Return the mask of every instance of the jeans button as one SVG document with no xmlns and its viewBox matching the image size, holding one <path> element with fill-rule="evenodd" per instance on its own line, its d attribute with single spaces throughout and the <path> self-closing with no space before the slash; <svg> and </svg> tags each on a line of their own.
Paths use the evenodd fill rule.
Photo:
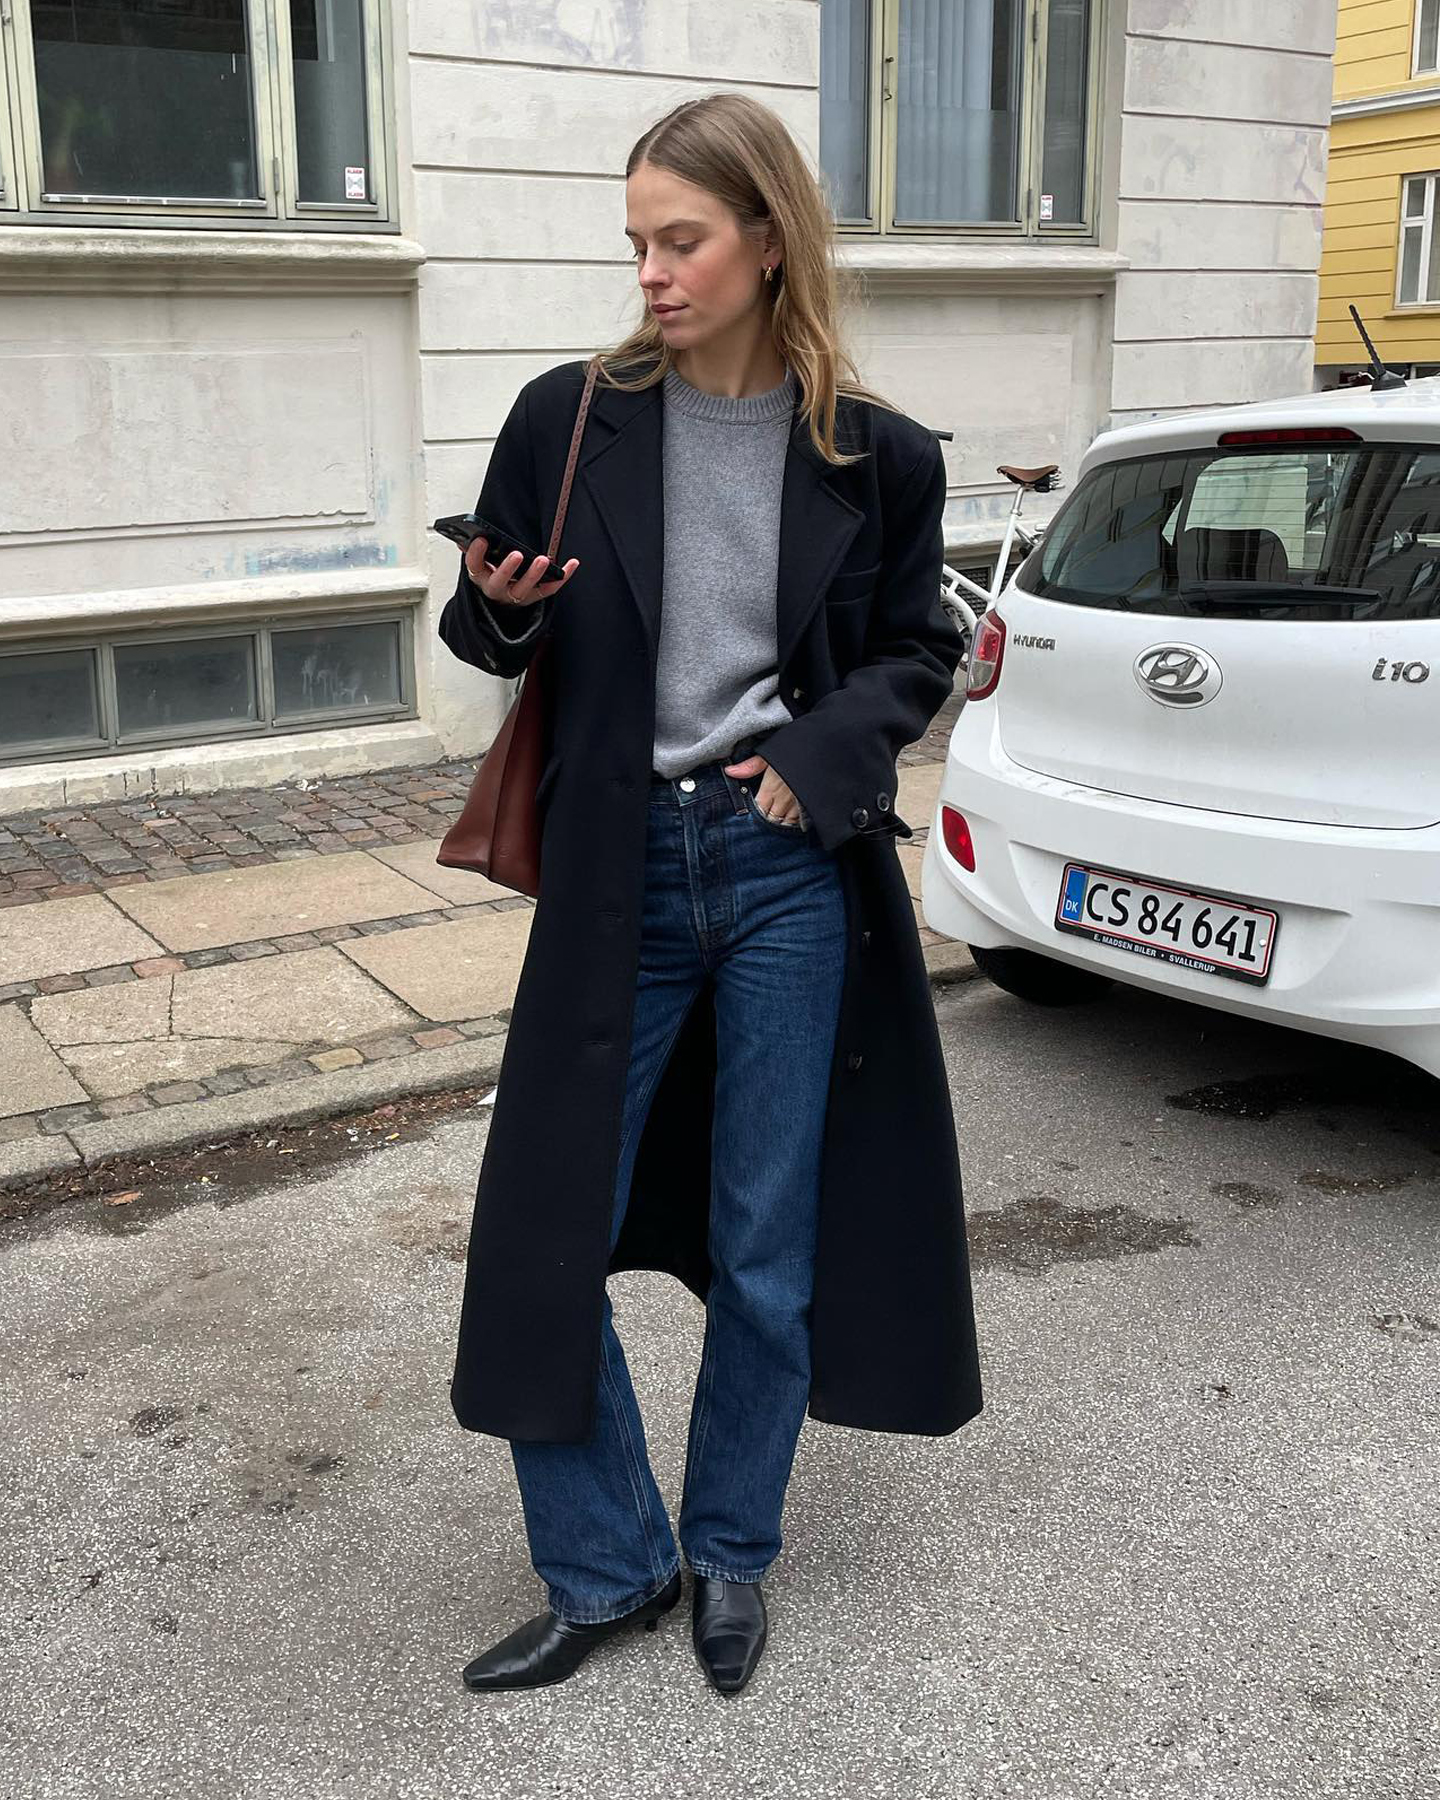
<svg viewBox="0 0 1440 1800">
<path fill-rule="evenodd" d="M 688 776 L 681 779 L 678 784 L 681 790 L 687 793 L 695 791 L 696 785 L 694 778 Z"/>
</svg>

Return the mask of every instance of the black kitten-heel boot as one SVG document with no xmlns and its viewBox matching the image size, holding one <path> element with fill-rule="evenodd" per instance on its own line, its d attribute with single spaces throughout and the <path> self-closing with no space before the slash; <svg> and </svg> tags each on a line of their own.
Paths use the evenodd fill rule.
<svg viewBox="0 0 1440 1800">
<path fill-rule="evenodd" d="M 661 1617 L 676 1606 L 681 1593 L 681 1578 L 678 1571 L 661 1592 L 631 1612 L 616 1619 L 590 1624 L 576 1624 L 562 1619 L 549 1610 L 526 1623 L 468 1664 L 462 1673 L 465 1685 L 474 1690 L 489 1691 L 529 1688 L 557 1683 L 570 1677 L 598 1645 L 631 1626 L 643 1623 L 648 1631 L 655 1630 Z"/>
<path fill-rule="evenodd" d="M 714 1689 L 730 1695 L 744 1687 L 753 1673 L 765 1645 L 768 1627 L 767 1611 L 759 1583 L 732 1582 L 696 1576 L 694 1589 L 692 1634 L 696 1653 Z"/>
</svg>

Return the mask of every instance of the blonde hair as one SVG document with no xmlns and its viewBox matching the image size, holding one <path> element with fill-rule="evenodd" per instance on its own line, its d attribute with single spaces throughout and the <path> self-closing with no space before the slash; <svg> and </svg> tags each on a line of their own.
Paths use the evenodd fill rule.
<svg viewBox="0 0 1440 1800">
<path fill-rule="evenodd" d="M 860 383 L 855 365 L 841 343 L 838 322 L 843 288 L 846 300 L 854 289 L 835 268 L 833 219 L 824 194 L 781 118 L 768 107 L 741 93 L 717 93 L 678 106 L 643 133 L 626 160 L 626 178 L 644 163 L 664 170 L 704 190 L 731 208 L 743 234 L 759 238 L 770 223 L 780 241 L 781 260 L 773 280 L 763 283 L 775 348 L 797 379 L 813 442 L 826 461 L 842 466 L 860 459 L 837 448 L 837 400 L 844 395 L 896 410 Z M 641 323 L 616 347 L 600 354 L 601 381 L 627 391 L 639 391 L 660 382 L 674 361 L 654 316 L 647 310 Z"/>
</svg>

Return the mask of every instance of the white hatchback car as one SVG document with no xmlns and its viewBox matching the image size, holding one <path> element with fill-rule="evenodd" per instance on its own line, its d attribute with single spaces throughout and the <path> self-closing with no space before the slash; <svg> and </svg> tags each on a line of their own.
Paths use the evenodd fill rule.
<svg viewBox="0 0 1440 1800">
<path fill-rule="evenodd" d="M 969 943 L 983 972 L 1008 991 L 1048 1005 L 1089 998 L 1117 979 L 1214 1007 L 1389 1050 L 1440 1076 L 1440 377 L 1389 391 L 1351 390 L 1178 417 L 1104 433 L 1086 454 L 1074 492 L 978 629 L 922 870 L 922 907 L 930 927 Z"/>
</svg>

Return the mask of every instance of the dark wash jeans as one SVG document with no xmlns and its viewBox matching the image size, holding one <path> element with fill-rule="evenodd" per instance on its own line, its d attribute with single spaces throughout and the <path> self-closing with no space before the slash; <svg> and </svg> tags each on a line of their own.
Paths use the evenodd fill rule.
<svg viewBox="0 0 1440 1800">
<path fill-rule="evenodd" d="M 716 761 L 675 780 L 654 778 L 650 797 L 641 952 L 614 1203 L 612 1244 L 622 1223 L 641 1134 L 652 1097 L 690 1008 L 707 981 L 714 982 L 717 1049 L 709 1251 L 714 1272 L 690 1424 L 679 1532 L 685 1558 L 699 1576 L 758 1582 L 780 1550 L 783 1501 L 810 1389 L 809 1324 L 820 1166 L 830 1067 L 844 976 L 846 907 L 834 856 L 821 849 L 810 827 L 767 822 L 754 802 L 759 777 L 740 782 Z M 620 1617 L 662 1589 L 679 1566 L 675 1537 L 648 1461 L 643 1423 L 606 1296 L 596 1430 L 584 1444 L 512 1442 L 532 1558 L 557 1615 L 580 1624 Z"/>
</svg>

